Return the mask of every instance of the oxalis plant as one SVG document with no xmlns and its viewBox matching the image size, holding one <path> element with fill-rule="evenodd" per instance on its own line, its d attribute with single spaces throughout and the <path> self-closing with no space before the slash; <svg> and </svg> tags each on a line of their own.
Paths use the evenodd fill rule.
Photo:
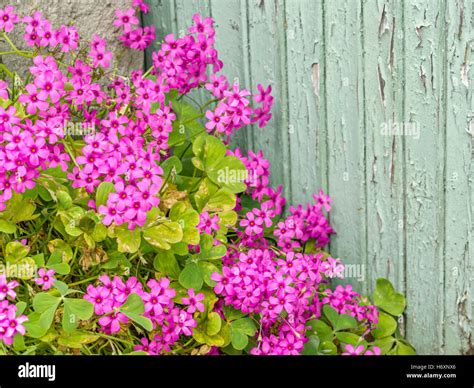
<svg viewBox="0 0 474 388">
<path fill-rule="evenodd" d="M 324 250 L 334 232 L 328 221 L 332 200 L 322 192 L 313 196 L 313 203 L 286 208 L 282 189 L 269 186 L 270 165 L 262 153 L 228 148 L 233 134 L 251 124 L 262 129 L 271 117 L 272 89 L 260 86 L 254 94 L 220 74 L 223 66 L 214 47 L 213 19 L 195 15 L 188 34 L 181 37 L 166 36 L 158 51 L 153 53 L 153 66 L 146 72 L 139 70 L 124 78 L 111 66 L 113 59 L 104 40 L 95 35 L 90 41 L 80 39 L 74 26 L 62 26 L 56 29 L 38 12 L 20 19 L 11 6 L 0 11 L 0 36 L 8 50 L 0 53 L 2 58 L 15 54 L 30 62 L 28 75 L 20 78 L 16 71 L 1 64 L 0 99 L 0 220 L 1 243 L 0 308 L 0 352 L 4 354 L 157 354 L 352 355 L 413 354 L 415 350 L 404 340 L 396 323 L 405 310 L 405 298 L 386 280 L 379 278 L 372 298 L 361 296 L 348 285 L 331 285 L 331 279 L 343 277 L 344 265 Z M 151 30 L 134 30 L 136 8 L 117 12 L 116 25 L 143 50 Z M 20 50 L 8 35 L 21 22 L 28 50 Z M 209 96 L 207 102 L 200 106 L 189 94 L 198 89 Z M 146 4 L 134 0 L 134 5 L 146 13 Z"/>
</svg>

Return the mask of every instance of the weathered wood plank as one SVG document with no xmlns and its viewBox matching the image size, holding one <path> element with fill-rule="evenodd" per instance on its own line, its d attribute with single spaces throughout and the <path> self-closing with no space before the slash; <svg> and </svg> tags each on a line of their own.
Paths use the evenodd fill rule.
<svg viewBox="0 0 474 388">
<path fill-rule="evenodd" d="M 312 200 L 312 194 L 317 192 L 322 188 L 327 189 L 327 181 L 326 168 L 327 160 L 325 115 L 324 108 L 324 84 L 323 79 L 324 71 L 323 8 L 321 0 L 286 1 L 287 46 L 288 70 L 287 74 L 289 109 L 288 114 L 289 126 L 288 130 L 291 164 L 290 185 L 295 188 L 291 199 L 292 203 L 305 203 Z"/>
<path fill-rule="evenodd" d="M 263 130 L 254 125 L 251 129 L 252 133 L 252 147 L 256 150 L 262 149 L 266 157 L 272 165 L 271 183 L 276 184 L 283 184 L 286 197 L 291 199 L 291 187 L 289 183 L 291 167 L 291 161 L 289 157 L 288 134 L 289 127 L 288 122 L 288 104 L 286 72 L 286 28 L 284 20 L 285 10 L 285 2 L 281 0 L 268 1 L 254 0 L 248 0 L 248 7 L 250 74 L 250 80 L 254 91 L 258 83 L 265 85 L 271 84 L 274 91 L 275 101 L 273 108 L 273 118 Z"/>
<path fill-rule="evenodd" d="M 442 329 L 444 294 L 444 210 L 444 163 L 445 133 L 443 68 L 445 59 L 444 52 L 444 1 L 412 0 L 409 4 L 405 4 L 404 16 L 405 22 L 406 66 L 404 138 L 405 142 L 406 186 L 406 289 L 408 304 L 406 313 L 407 319 L 407 337 L 416 344 L 420 353 L 431 354 L 438 352 L 443 340 L 443 327 Z"/>
<path fill-rule="evenodd" d="M 367 278 L 366 251 L 366 226 L 365 159 L 364 122 L 363 118 L 364 106 L 362 80 L 362 57 L 361 14 L 362 8 L 360 2 L 346 0 L 325 2 L 324 14 L 325 24 L 325 59 L 328 155 L 328 183 L 329 193 L 333 199 L 333 210 L 331 214 L 331 222 L 337 233 L 333 238 L 329 249 L 333 256 L 342 258 L 348 264 L 364 265 L 364 280 Z M 366 292 L 366 281 L 360 281 L 355 276 L 346 280 L 354 284 L 354 288 Z"/>
<path fill-rule="evenodd" d="M 365 177 L 367 196 L 366 214 L 367 218 L 367 265 L 369 269 L 368 290 L 374 290 L 376 279 L 380 277 L 390 278 L 398 290 L 404 291 L 404 199 L 403 138 L 392 133 L 394 125 L 404 122 L 403 113 L 404 97 L 403 93 L 404 71 L 403 18 L 403 3 L 392 0 L 381 1 L 377 0 L 371 0 L 363 2 L 364 72 L 361 82 L 364 86 L 365 116 L 365 151 L 366 173 Z"/>
<path fill-rule="evenodd" d="M 446 105 L 447 109 L 446 142 L 446 204 L 445 211 L 446 217 L 445 232 L 445 319 L 444 323 L 445 341 L 443 345 L 444 352 L 448 354 L 474 354 L 474 219 L 474 100 L 473 96 L 474 78 L 473 73 L 474 27 L 473 2 L 457 0 L 447 2 L 446 17 L 447 34 L 446 47 L 447 60 L 445 74 L 447 85 Z"/>
</svg>

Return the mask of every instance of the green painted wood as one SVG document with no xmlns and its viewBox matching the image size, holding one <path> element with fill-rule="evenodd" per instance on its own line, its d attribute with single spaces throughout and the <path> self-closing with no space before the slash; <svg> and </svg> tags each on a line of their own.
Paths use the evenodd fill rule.
<svg viewBox="0 0 474 388">
<path fill-rule="evenodd" d="M 288 101 L 289 105 L 288 118 L 289 125 L 288 129 L 291 164 L 289 183 L 296 190 L 292 191 L 292 203 L 305 203 L 310 200 L 313 193 L 317 193 L 322 188 L 327 189 L 327 150 L 325 116 L 323 95 L 324 91 L 323 76 L 322 72 L 324 68 L 324 43 L 322 9 L 324 3 L 320 0 L 286 1 L 286 41 Z M 292 171 L 300 171 L 293 175 Z"/>
<path fill-rule="evenodd" d="M 271 182 L 284 185 L 284 194 L 290 199 L 292 187 L 289 183 L 292 160 L 289 156 L 288 92 L 287 87 L 286 50 L 285 1 L 281 0 L 270 1 L 258 0 L 248 0 L 248 5 L 249 45 L 250 81 L 253 91 L 258 83 L 265 85 L 271 84 L 274 91 L 275 99 L 273 110 L 275 116 L 265 129 L 260 129 L 255 125 L 251 127 L 252 137 L 251 145 L 254 150 L 262 149 L 266 157 L 274 167 L 271 171 Z"/>
<path fill-rule="evenodd" d="M 445 176 L 446 180 L 445 193 L 446 204 L 445 209 L 445 266 L 444 270 L 445 286 L 444 352 L 448 354 L 474 354 L 474 224 L 474 103 L 473 92 L 474 78 L 473 74 L 474 56 L 474 5 L 472 1 L 447 1 L 446 14 L 447 29 L 446 34 L 446 54 L 445 71 L 446 93 L 445 105 L 446 111 L 446 161 Z"/>
<path fill-rule="evenodd" d="M 371 0 L 363 3 L 364 74 L 360 81 L 364 86 L 363 99 L 365 103 L 364 123 L 365 131 L 365 179 L 367 198 L 365 209 L 367 220 L 367 244 L 368 290 L 373 290 L 376 278 L 382 276 L 390 279 L 401 291 L 405 292 L 404 275 L 404 230 L 405 226 L 404 215 L 404 169 L 403 162 L 404 140 L 399 136 L 393 136 L 391 131 L 392 125 L 403 121 L 405 58 L 403 34 L 403 3 L 393 0 L 381 1 Z"/>
<path fill-rule="evenodd" d="M 350 0 L 328 1 L 324 2 L 325 60 L 325 74 L 326 92 L 325 96 L 328 155 L 328 191 L 335 205 L 331 213 L 330 219 L 337 233 L 330 242 L 330 253 L 351 265 L 363 266 L 364 272 L 368 271 L 367 262 L 367 234 L 365 210 L 366 197 L 365 182 L 365 150 L 363 86 L 361 82 L 363 69 L 362 64 L 363 57 L 362 42 L 362 10 L 361 3 Z M 354 284 L 354 289 L 367 292 L 365 278 L 360 280 L 349 274 L 345 280 Z"/>
<path fill-rule="evenodd" d="M 225 65 L 223 72 L 243 86 L 255 90 L 257 83 L 272 84 L 276 101 L 273 120 L 265 129 L 247 128 L 240 133 L 235 145 L 255 150 L 262 149 L 272 164 L 272 183 L 285 185 L 287 197 L 292 204 L 309 201 L 313 192 L 323 188 L 333 197 L 334 210 L 330 221 L 338 233 L 329 246 L 332 254 L 357 267 L 349 280 L 361 291 L 372 292 L 376 277 L 388 277 L 407 297 L 408 308 L 401 326 L 420 354 L 473 354 L 474 346 L 473 326 L 474 262 L 473 215 L 474 125 L 473 74 L 474 26 L 472 1 L 461 0 L 151 0 L 152 11 L 143 21 L 157 25 L 159 40 L 167 33 L 178 33 L 191 23 L 192 13 L 199 12 L 216 18 L 216 46 Z M 420 136 L 399 136 L 388 130 L 408 123 L 419 124 Z M 366 279 L 362 283 L 353 278 L 362 268 Z"/>
<path fill-rule="evenodd" d="M 410 340 L 415 340 L 423 353 L 436 353 L 441 347 L 443 340 L 443 327 L 440 323 L 444 316 L 443 304 L 445 295 L 444 288 L 444 211 L 444 174 L 445 126 L 443 65 L 445 61 L 444 39 L 445 33 L 442 27 L 444 16 L 444 3 L 430 0 L 416 0 L 405 6 L 404 12 L 405 28 L 405 58 L 406 66 L 405 83 L 405 117 L 403 123 L 413 125 L 403 138 L 405 142 L 405 165 L 406 185 L 405 189 L 406 223 L 406 291 L 410 298 L 410 303 L 407 308 L 407 335 Z"/>
</svg>

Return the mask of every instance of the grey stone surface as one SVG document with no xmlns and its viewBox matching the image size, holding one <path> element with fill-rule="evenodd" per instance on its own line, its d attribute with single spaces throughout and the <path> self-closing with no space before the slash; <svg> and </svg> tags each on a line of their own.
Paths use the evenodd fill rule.
<svg viewBox="0 0 474 388">
<path fill-rule="evenodd" d="M 143 65 L 144 53 L 126 48 L 117 40 L 120 34 L 117 28 L 113 26 L 116 9 L 126 9 L 131 6 L 132 0 L 0 0 L 0 9 L 10 5 L 15 6 L 19 15 L 24 16 L 39 10 L 49 19 L 56 30 L 62 24 L 75 24 L 81 38 L 89 39 L 93 34 L 98 34 L 108 42 L 108 49 L 114 53 L 114 61 L 112 68 L 117 64 L 119 74 L 129 74 L 131 70 L 141 69 Z M 10 68 L 23 75 L 31 64 L 31 60 L 11 55 L 4 55 L 1 60 Z M 24 25 L 19 23 L 11 34 L 13 42 L 20 48 L 31 50 L 27 45 L 23 43 Z M 0 42 L 0 52 L 8 47 L 4 42 Z"/>
</svg>

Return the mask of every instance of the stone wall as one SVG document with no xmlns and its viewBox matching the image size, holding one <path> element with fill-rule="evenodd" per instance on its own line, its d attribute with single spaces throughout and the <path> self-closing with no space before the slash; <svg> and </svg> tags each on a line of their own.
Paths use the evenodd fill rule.
<svg viewBox="0 0 474 388">
<path fill-rule="evenodd" d="M 94 34 L 98 34 L 107 40 L 109 49 L 113 52 L 120 73 L 125 74 L 132 70 L 142 68 L 144 56 L 142 52 L 125 48 L 118 40 L 119 32 L 113 25 L 116 9 L 126 9 L 131 6 L 132 0 L 0 0 L 0 8 L 10 5 L 14 5 L 21 16 L 27 15 L 39 10 L 51 21 L 53 28 L 57 28 L 62 24 L 75 24 L 81 37 L 88 39 Z M 9 68 L 23 74 L 30 65 L 31 61 L 27 59 L 11 55 L 0 58 Z M 22 38 L 24 31 L 23 25 L 18 25 L 12 34 L 14 43 L 20 48 L 28 49 Z M 6 46 L 5 42 L 0 42 L 0 51 L 5 51 Z"/>
</svg>

